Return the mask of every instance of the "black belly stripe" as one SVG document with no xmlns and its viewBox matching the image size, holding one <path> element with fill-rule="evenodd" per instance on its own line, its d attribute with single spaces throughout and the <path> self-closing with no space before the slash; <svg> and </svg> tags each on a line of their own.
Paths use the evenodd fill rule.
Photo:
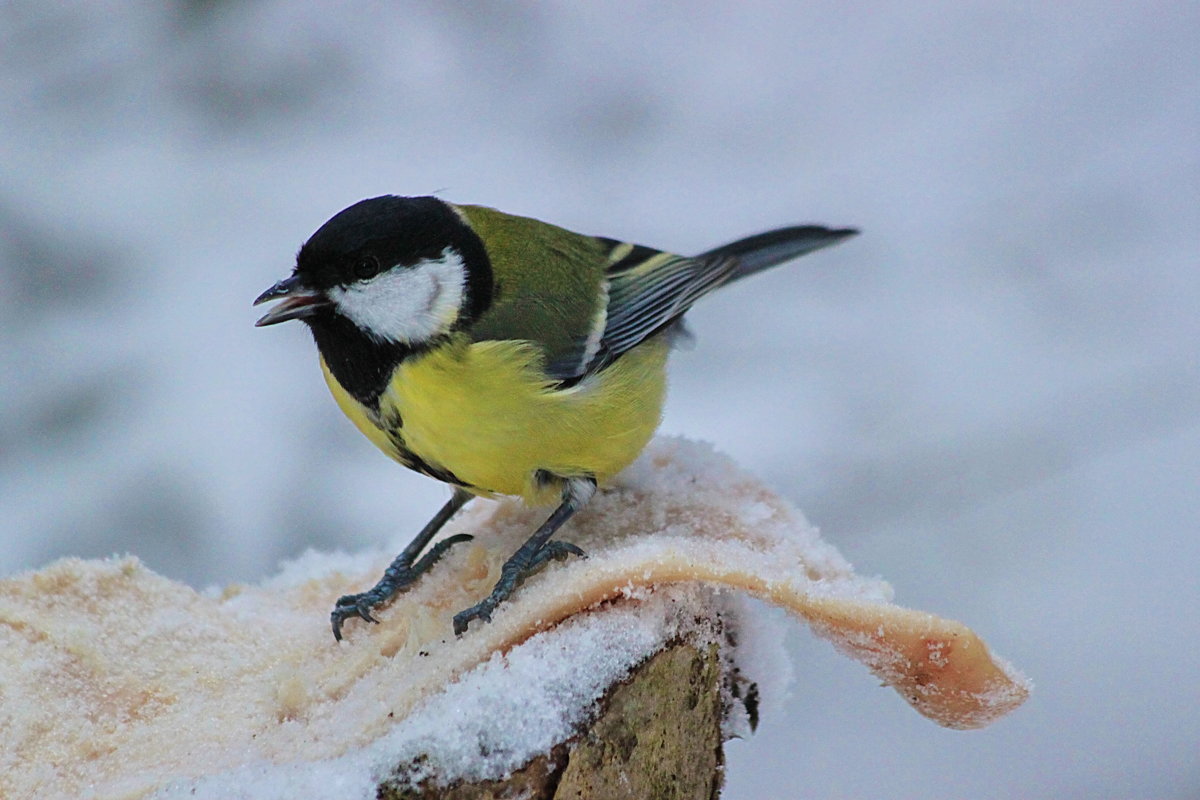
<svg viewBox="0 0 1200 800">
<path fill-rule="evenodd" d="M 390 406 L 384 413 L 381 420 L 383 430 L 388 433 L 389 437 L 393 439 L 393 444 L 398 444 L 402 446 L 403 442 L 400 437 L 403 426 L 403 419 L 399 411 L 394 406 Z"/>
<path fill-rule="evenodd" d="M 397 458 L 404 466 L 434 479 L 465 488 L 473 488 L 469 483 L 462 480 L 449 470 L 429 462 L 408 448 L 404 440 L 399 426 L 386 428 L 386 432 L 395 450 Z"/>
</svg>

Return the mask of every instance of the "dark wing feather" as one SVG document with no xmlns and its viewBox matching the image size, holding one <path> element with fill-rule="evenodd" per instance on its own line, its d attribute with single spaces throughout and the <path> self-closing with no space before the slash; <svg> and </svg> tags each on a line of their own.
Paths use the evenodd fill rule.
<svg viewBox="0 0 1200 800">
<path fill-rule="evenodd" d="M 747 237 L 691 258 L 608 239 L 597 239 L 608 253 L 606 314 L 594 320 L 598 328 L 571 350 L 568 358 L 550 362 L 548 373 L 564 383 L 573 383 L 604 368 L 650 336 L 674 323 L 702 296 L 722 285 L 835 243 L 855 234 L 853 229 L 830 229 L 819 226 L 794 226 Z"/>
<path fill-rule="evenodd" d="M 596 320 L 597 329 L 571 353 L 570 360 L 558 360 L 549 364 L 547 370 L 551 376 L 569 385 L 604 368 L 650 336 L 675 322 L 702 296 L 730 278 L 735 272 L 738 263 L 736 258 L 724 255 L 713 257 L 688 258 L 643 247 L 606 241 L 611 247 L 606 288 L 607 293 L 606 314 Z"/>
<path fill-rule="evenodd" d="M 693 259 L 661 253 L 642 267 L 613 276 L 610 281 L 607 324 L 601 337 L 601 343 L 610 360 L 620 356 L 652 334 L 678 319 L 695 301 L 727 280 L 735 271 L 737 259 L 728 257 Z"/>
</svg>

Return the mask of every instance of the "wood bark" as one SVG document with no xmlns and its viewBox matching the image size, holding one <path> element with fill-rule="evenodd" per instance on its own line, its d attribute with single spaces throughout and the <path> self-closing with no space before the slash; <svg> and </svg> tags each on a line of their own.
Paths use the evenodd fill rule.
<svg viewBox="0 0 1200 800">
<path fill-rule="evenodd" d="M 709 800 L 718 796 L 723 779 L 721 662 L 716 644 L 699 647 L 686 643 L 674 643 L 644 662 L 621 684 L 611 687 L 587 729 L 501 780 L 439 785 L 430 780 L 418 786 L 407 785 L 401 776 L 380 785 L 379 800 L 489 800 L 503 798 L 530 798 L 536 800 L 625 800 Z"/>
</svg>

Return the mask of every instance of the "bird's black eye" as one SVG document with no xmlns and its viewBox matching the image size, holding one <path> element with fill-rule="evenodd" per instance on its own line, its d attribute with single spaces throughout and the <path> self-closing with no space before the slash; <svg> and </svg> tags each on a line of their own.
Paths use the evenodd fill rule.
<svg viewBox="0 0 1200 800">
<path fill-rule="evenodd" d="M 361 258 L 356 262 L 353 268 L 353 273 L 356 278 L 360 280 L 366 280 L 375 276 L 380 270 L 378 258 L 369 255 Z"/>
</svg>

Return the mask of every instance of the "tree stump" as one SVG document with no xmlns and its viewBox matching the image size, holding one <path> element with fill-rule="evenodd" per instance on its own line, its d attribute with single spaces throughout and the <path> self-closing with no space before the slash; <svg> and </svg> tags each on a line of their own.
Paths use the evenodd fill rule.
<svg viewBox="0 0 1200 800">
<path fill-rule="evenodd" d="M 597 714 L 585 730 L 501 780 L 439 786 L 431 782 L 413 788 L 400 775 L 382 784 L 378 795 L 381 800 L 486 800 L 519 797 L 553 800 L 581 798 L 704 800 L 717 797 L 723 780 L 722 720 L 724 715 L 721 686 L 721 658 L 715 643 L 701 648 L 682 642 L 672 644 L 636 668 L 626 681 L 613 687 L 599 704 Z"/>
</svg>

